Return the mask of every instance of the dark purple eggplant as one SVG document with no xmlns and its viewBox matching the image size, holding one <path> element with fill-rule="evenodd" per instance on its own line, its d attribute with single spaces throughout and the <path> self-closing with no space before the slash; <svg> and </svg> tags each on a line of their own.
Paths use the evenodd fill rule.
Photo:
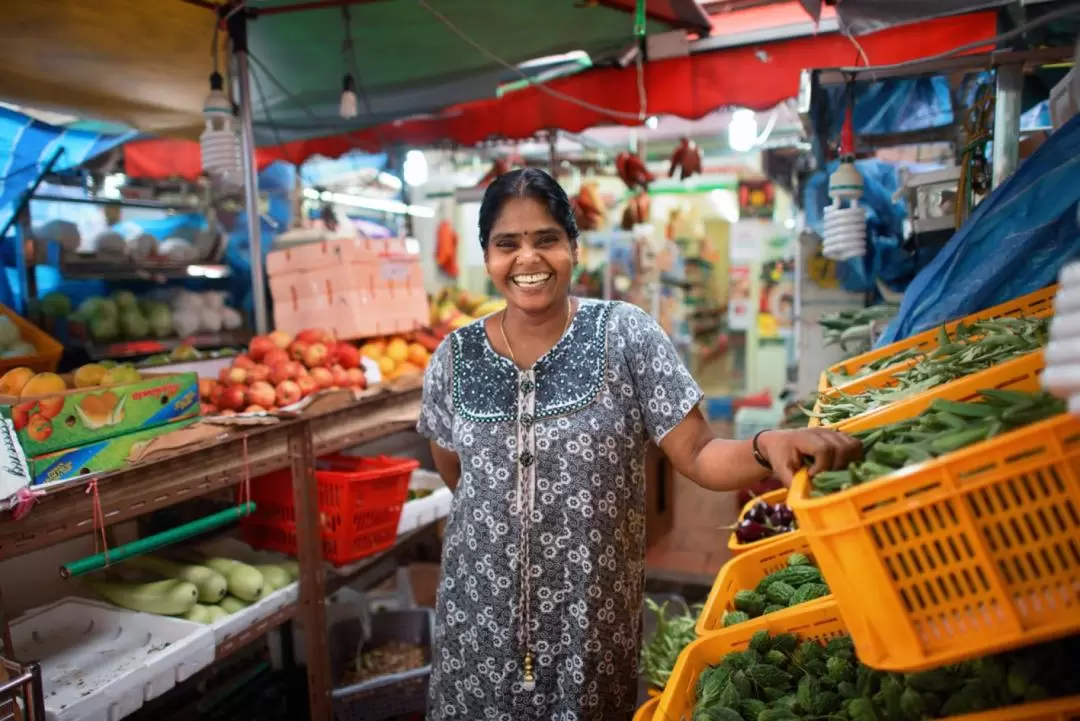
<svg viewBox="0 0 1080 721">
<path fill-rule="evenodd" d="M 770 509 L 769 505 L 763 501 L 758 501 L 747 513 L 745 518 L 761 524 L 766 523 L 769 515 Z"/>
<path fill-rule="evenodd" d="M 794 522 L 795 518 L 793 513 L 789 507 L 783 504 L 775 504 L 772 508 L 769 514 L 769 518 L 773 525 L 785 527 L 791 526 Z"/>
<path fill-rule="evenodd" d="M 741 521 L 737 526 L 735 530 L 736 539 L 741 543 L 751 543 L 762 539 L 768 537 L 770 529 L 765 524 L 754 521 L 748 518 Z"/>
</svg>

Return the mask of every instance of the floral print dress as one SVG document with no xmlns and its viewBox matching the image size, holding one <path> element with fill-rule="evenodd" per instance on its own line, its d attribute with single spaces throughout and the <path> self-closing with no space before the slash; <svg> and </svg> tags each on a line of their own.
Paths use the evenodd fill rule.
<svg viewBox="0 0 1080 721">
<path fill-rule="evenodd" d="M 425 379 L 419 433 L 460 457 L 461 472 L 446 529 L 437 604 L 428 721 L 629 721 L 636 697 L 645 543 L 644 460 L 648 440 L 658 442 L 700 402 L 702 394 L 659 325 L 643 311 L 626 303 L 582 300 L 562 340 L 525 371 L 494 351 L 481 320 L 452 333 L 433 354 Z M 534 682 L 527 681 L 525 656 L 531 657 Z"/>
</svg>

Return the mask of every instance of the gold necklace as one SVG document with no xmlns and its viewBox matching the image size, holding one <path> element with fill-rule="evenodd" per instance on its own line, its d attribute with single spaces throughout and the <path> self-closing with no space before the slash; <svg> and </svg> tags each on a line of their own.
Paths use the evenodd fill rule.
<svg viewBox="0 0 1080 721">
<path fill-rule="evenodd" d="M 505 332 L 505 324 L 506 310 L 504 310 L 500 317 L 500 330 L 503 341 L 510 355 L 512 362 L 517 366 L 517 361 L 509 341 Z M 568 331 L 573 315 L 572 304 L 572 299 L 568 296 L 567 305 L 567 316 L 566 323 L 559 339 Z"/>
</svg>

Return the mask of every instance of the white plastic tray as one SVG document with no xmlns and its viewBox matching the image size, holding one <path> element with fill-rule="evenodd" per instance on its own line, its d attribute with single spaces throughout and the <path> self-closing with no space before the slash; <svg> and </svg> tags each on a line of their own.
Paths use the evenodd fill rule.
<svg viewBox="0 0 1080 721">
<path fill-rule="evenodd" d="M 24 663 L 33 661 L 41 664 L 47 720 L 52 721 L 116 721 L 136 711 L 146 702 L 158 697 L 212 663 L 215 656 L 214 636 L 210 628 L 177 619 L 129 611 L 96 601 L 72 597 L 27 612 L 10 625 L 15 657 Z"/>
<path fill-rule="evenodd" d="M 294 582 L 284 588 L 279 589 L 267 597 L 210 625 L 216 644 L 221 644 L 289 605 L 297 602 L 299 597 L 299 582 Z M 200 552 L 208 557 L 217 556 L 236 560 L 253 565 L 278 563 L 289 558 L 287 556 L 255 550 L 241 541 L 227 537 L 221 537 L 200 546 Z"/>
<path fill-rule="evenodd" d="M 399 536 L 435 522 L 449 515 L 453 495 L 436 472 L 419 469 L 413 472 L 410 483 L 410 490 L 432 490 L 431 494 L 422 498 L 410 501 L 404 505 L 397 532 Z"/>
</svg>

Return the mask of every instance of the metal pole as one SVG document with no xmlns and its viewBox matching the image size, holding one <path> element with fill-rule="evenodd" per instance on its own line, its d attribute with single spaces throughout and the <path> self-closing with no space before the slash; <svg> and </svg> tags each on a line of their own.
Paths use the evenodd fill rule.
<svg viewBox="0 0 1080 721">
<path fill-rule="evenodd" d="M 558 129 L 551 129 L 548 131 L 549 153 L 549 171 L 552 177 L 557 180 L 559 173 L 559 165 L 557 149 L 558 133 Z"/>
<path fill-rule="evenodd" d="M 269 329 L 266 292 L 266 279 L 264 274 L 258 190 L 258 176 L 256 163 L 249 61 L 247 39 L 247 11 L 239 9 L 228 16 L 228 29 L 236 61 L 236 81 L 241 125 L 242 157 L 245 191 L 245 210 L 247 221 L 255 328 L 256 334 L 266 334 Z"/>
<path fill-rule="evenodd" d="M 1019 157 L 1019 141 L 1021 106 L 1021 98 L 1024 76 L 1023 65 L 1019 64 L 1000 65 L 996 71 L 996 95 L 995 99 L 992 156 L 992 187 L 996 188 L 1012 174 L 1018 165 Z"/>
</svg>

